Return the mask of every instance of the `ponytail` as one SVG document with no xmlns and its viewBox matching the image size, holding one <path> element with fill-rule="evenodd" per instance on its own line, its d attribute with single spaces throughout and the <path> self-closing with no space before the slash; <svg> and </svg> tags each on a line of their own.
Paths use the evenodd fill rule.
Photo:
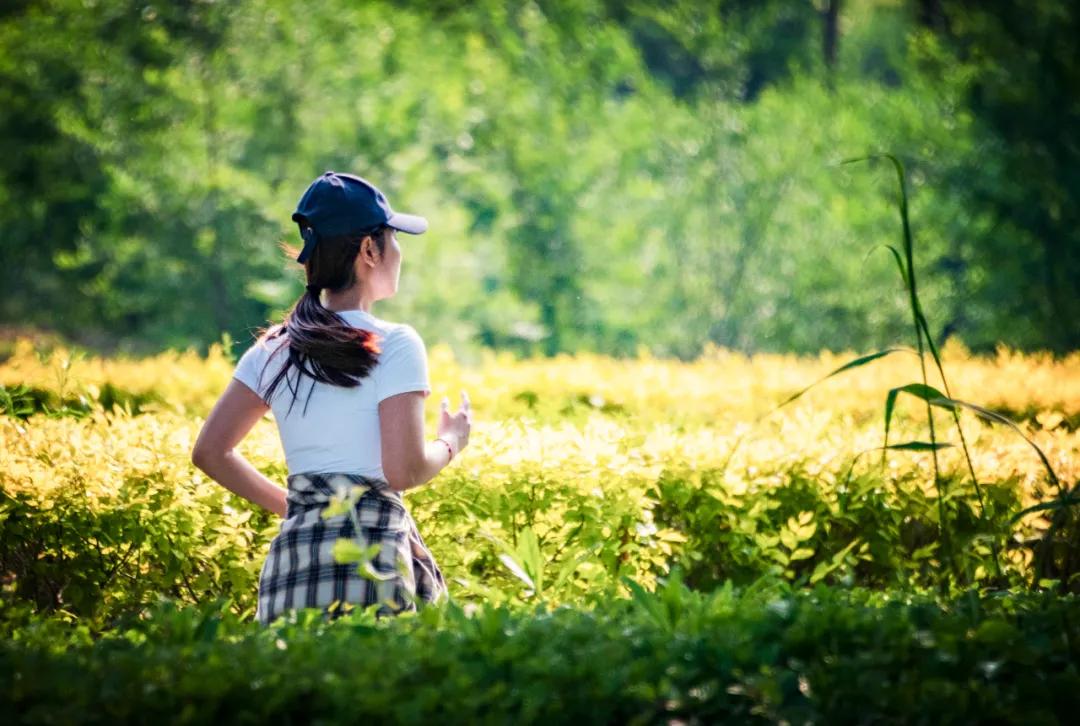
<svg viewBox="0 0 1080 726">
<path fill-rule="evenodd" d="M 288 350 L 288 360 L 270 383 L 263 399 L 268 404 L 282 378 L 289 385 L 287 374 L 292 366 L 313 379 L 304 408 L 304 414 L 316 381 L 347 388 L 358 387 L 371 372 L 378 360 L 380 336 L 374 332 L 350 326 L 340 315 L 322 306 L 320 297 L 322 288 L 337 291 L 348 289 L 356 284 L 355 260 L 365 235 L 321 237 L 305 264 L 308 282 L 305 291 L 285 317 L 282 323 L 263 330 L 267 341 L 287 335 L 288 344 L 279 346 L 274 355 Z M 369 233 L 382 255 L 385 249 L 385 226 Z M 295 403 L 299 388 L 298 375 L 289 408 Z M 297 253 L 286 246 L 286 250 L 294 259 Z"/>
</svg>

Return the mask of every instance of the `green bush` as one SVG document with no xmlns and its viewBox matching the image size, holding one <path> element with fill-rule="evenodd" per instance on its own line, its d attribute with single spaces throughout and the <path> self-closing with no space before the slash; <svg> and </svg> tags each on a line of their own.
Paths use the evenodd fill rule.
<svg viewBox="0 0 1080 726">
<path fill-rule="evenodd" d="M 195 603 L 208 598 L 234 596 L 239 613 L 253 608 L 260 565 L 280 519 L 263 508 L 252 507 L 216 483 L 193 472 L 186 449 L 170 445 L 178 419 L 106 415 L 97 410 L 86 418 L 36 416 L 24 426 L 3 420 L 5 466 L 0 467 L 0 567 L 11 598 L 33 605 L 35 613 L 79 620 L 96 630 L 106 627 L 112 619 L 137 610 L 163 596 Z"/>
<path fill-rule="evenodd" d="M 675 576 L 651 594 L 632 583 L 632 600 L 604 592 L 587 608 L 524 609 L 501 606 L 460 607 L 456 602 L 377 622 L 370 609 L 325 623 L 317 610 L 303 611 L 267 627 L 239 620 L 221 601 L 188 608 L 164 601 L 98 639 L 56 621 L 36 622 L 13 630 L 0 646 L 0 707 L 20 723 L 205 722 L 360 722 L 368 718 L 398 723 L 438 718 L 464 722 L 712 723 L 721 720 L 803 723 L 954 722 L 1049 723 L 1067 720 L 1080 703 L 1080 603 L 1076 598 L 1034 594 L 1000 596 L 969 594 L 954 600 L 823 588 L 793 592 L 770 585 L 738 591 L 728 586 L 707 595 L 687 589 Z"/>
<path fill-rule="evenodd" d="M 847 464 L 812 473 L 807 462 L 779 461 L 754 473 L 667 458 L 652 470 L 618 462 L 584 462 L 585 452 L 546 467 L 524 461 L 499 461 L 479 443 L 474 456 L 479 465 L 448 471 L 439 486 L 410 495 L 410 505 L 454 592 L 463 600 L 576 602 L 626 575 L 647 585 L 678 564 L 692 586 L 707 590 L 729 580 L 742 585 L 769 574 L 800 585 L 829 584 L 887 587 L 933 586 L 941 581 L 938 507 L 914 468 L 884 476 L 877 469 L 847 477 Z M 163 595 L 190 603 L 230 596 L 238 615 L 254 610 L 259 569 L 281 519 L 246 502 L 192 469 L 184 448 L 168 445 L 193 425 L 185 419 L 157 414 L 92 420 L 35 418 L 22 435 L 11 434 L 10 465 L 0 469 L 0 569 L 14 588 L 11 596 L 33 604 L 37 612 L 81 619 L 95 630 Z M 994 578 L 987 534 L 1006 542 L 1010 518 L 1019 508 L 1020 485 L 1009 480 L 985 484 L 990 504 L 985 522 L 973 512 L 964 482 L 954 482 L 947 512 L 955 524 L 959 565 L 984 585 L 1020 585 L 1027 578 L 1022 559 L 1008 559 L 1004 579 Z M 281 463 L 254 459 L 272 477 L 284 479 Z M 512 560 L 533 582 L 525 586 L 507 561 Z M 1024 544 L 1013 542 L 1017 558 Z"/>
<path fill-rule="evenodd" d="M 690 465 L 665 471 L 652 490 L 659 503 L 653 513 L 657 525 L 685 533 L 688 539 L 672 559 L 687 572 L 687 583 L 707 590 L 729 580 L 745 584 L 767 574 L 781 576 L 792 582 L 813 585 L 819 582 L 877 587 L 933 586 L 941 582 L 940 555 L 941 542 L 937 503 L 921 484 L 917 471 L 906 471 L 883 479 L 879 470 L 848 477 L 844 471 L 813 474 L 798 463 L 759 473 L 756 479 L 746 484 L 719 470 L 696 470 Z M 948 513 L 957 529 L 954 535 L 960 545 L 956 554 L 959 566 L 986 581 L 993 568 L 993 553 L 986 543 L 988 533 L 1003 541 L 1009 529 L 1009 516 L 1018 509 L 1017 489 L 1005 482 L 988 485 L 987 522 L 981 521 L 967 499 L 956 496 L 948 501 Z M 1005 578 L 997 584 L 1020 584 L 1022 576 L 1011 560 Z M 954 491 L 967 495 L 969 484 L 954 478 L 951 482 Z"/>
</svg>

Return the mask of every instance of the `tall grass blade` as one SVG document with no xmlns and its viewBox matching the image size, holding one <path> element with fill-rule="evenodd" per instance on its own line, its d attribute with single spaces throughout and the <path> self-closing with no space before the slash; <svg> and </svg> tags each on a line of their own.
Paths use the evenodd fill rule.
<svg viewBox="0 0 1080 726">
<path fill-rule="evenodd" d="M 1024 434 L 1017 424 L 1002 415 L 972 403 L 945 397 L 937 397 L 929 401 L 932 405 L 951 409 L 966 408 L 976 413 L 979 417 L 992 422 L 1004 424 L 1009 427 L 1022 437 L 1036 452 L 1042 462 L 1050 480 L 1060 493 L 1064 493 L 1061 485 L 1048 459 L 1042 449 Z"/>
<path fill-rule="evenodd" d="M 979 504 L 980 508 L 980 518 L 986 525 L 987 519 L 985 501 L 980 483 L 978 479 L 963 430 L 960 424 L 959 414 L 958 410 L 952 409 L 954 423 L 960 436 L 962 448 Z M 917 318 L 942 381 L 946 396 L 951 398 L 952 395 L 948 385 L 939 353 L 930 333 L 928 324 L 925 317 L 920 308 L 917 312 Z M 996 542 L 990 542 L 994 555 L 995 570 L 1000 578 L 1001 572 L 999 561 L 1000 557 Z"/>
<path fill-rule="evenodd" d="M 952 448 L 953 444 L 942 442 L 909 441 L 904 443 L 889 445 L 880 448 L 887 450 L 927 451 L 933 450 L 934 451 L 948 448 Z"/>
<path fill-rule="evenodd" d="M 925 400 L 942 397 L 941 392 L 930 386 L 918 383 L 913 383 L 891 389 L 887 395 L 885 407 L 885 420 L 884 443 L 883 449 L 889 449 L 888 442 L 892 416 L 897 398 L 900 393 L 905 392 Z M 885 454 L 883 450 L 883 464 Z"/>
<path fill-rule="evenodd" d="M 887 153 L 871 155 L 845 161 L 844 164 L 883 158 L 889 159 L 896 173 L 899 192 L 898 206 L 902 223 L 904 263 L 899 266 L 908 273 L 904 278 L 907 288 L 915 335 L 922 379 L 924 386 L 928 384 L 923 342 L 923 328 L 920 324 L 921 311 L 918 299 L 916 279 L 913 257 L 913 236 L 911 231 L 905 177 L 903 165 L 896 156 Z M 941 474 L 936 448 L 932 453 L 935 486 L 938 495 L 939 515 L 943 552 L 951 570 L 957 573 L 946 516 L 944 501 L 944 485 Z M 926 410 L 931 443 L 936 443 L 935 425 L 930 404 L 927 401 Z M 946 586 L 942 579 L 942 592 Z M 932 339 L 926 341 L 932 346 Z"/>
<path fill-rule="evenodd" d="M 1044 502 L 1028 507 L 1014 515 L 1010 520 L 1010 524 L 1014 524 L 1027 515 L 1035 512 L 1060 509 L 1080 504 L 1080 497 L 1075 494 L 1069 494 Z"/>
<path fill-rule="evenodd" d="M 903 347 L 890 348 L 860 357 L 849 362 L 834 370 L 825 376 L 792 395 L 769 412 L 772 413 L 802 396 L 808 391 L 826 380 L 848 370 L 865 365 L 873 361 L 896 352 L 913 352 L 911 349 Z"/>
<path fill-rule="evenodd" d="M 900 274 L 906 289 L 908 282 L 907 273 L 900 254 L 893 245 L 880 245 L 873 248 L 867 253 L 866 257 L 869 257 L 870 253 L 880 248 L 884 248 L 890 251 L 896 262 Z"/>
</svg>

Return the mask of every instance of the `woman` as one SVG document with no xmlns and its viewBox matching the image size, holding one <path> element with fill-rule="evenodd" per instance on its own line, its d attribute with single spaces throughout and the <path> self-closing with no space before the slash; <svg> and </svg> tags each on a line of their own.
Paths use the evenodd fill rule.
<svg viewBox="0 0 1080 726">
<path fill-rule="evenodd" d="M 437 439 L 425 442 L 423 404 L 430 391 L 425 344 L 410 325 L 381 320 L 369 312 L 373 303 L 396 294 L 402 258 L 395 231 L 419 234 L 427 230 L 425 218 L 392 212 L 386 197 L 372 184 L 354 175 L 327 172 L 310 184 L 291 219 L 297 222 L 305 245 L 295 260 L 305 265 L 307 290 L 281 324 L 269 326 L 239 359 L 233 378 L 208 417 L 193 448 L 192 463 L 228 489 L 285 517 L 260 573 L 257 619 L 265 625 L 290 608 L 323 607 L 333 618 L 352 607 L 381 603 L 376 615 L 393 614 L 448 597 L 444 579 L 404 503 L 401 492 L 429 481 L 467 445 L 471 427 L 471 406 L 464 390 L 459 411 L 451 415 L 447 398 L 443 398 Z M 271 482 L 233 449 L 268 409 L 273 411 L 289 470 L 287 491 Z M 357 564 L 336 564 L 331 550 L 339 538 L 350 538 L 364 547 L 382 545 L 360 575 Z M 352 494 L 345 512 L 327 516 L 327 504 Z M 304 407 L 294 407 L 302 388 L 306 388 Z"/>
</svg>

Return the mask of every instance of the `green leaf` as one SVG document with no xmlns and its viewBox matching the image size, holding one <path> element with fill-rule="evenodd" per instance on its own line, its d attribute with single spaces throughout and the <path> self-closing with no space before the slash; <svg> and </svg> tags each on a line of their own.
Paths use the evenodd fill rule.
<svg viewBox="0 0 1080 726">
<path fill-rule="evenodd" d="M 543 573 L 545 562 L 539 546 L 539 542 L 534 530 L 526 525 L 519 534 L 517 554 L 520 562 L 536 584 L 535 589 L 539 595 L 542 591 Z"/>
<path fill-rule="evenodd" d="M 552 587 L 553 590 L 557 590 L 564 580 L 568 577 L 575 571 L 576 567 L 587 559 L 598 549 L 603 545 L 603 542 L 597 542 L 576 557 L 564 563 L 560 569 L 558 574 Z"/>
<path fill-rule="evenodd" d="M 1042 449 L 1026 436 L 1016 423 L 1004 416 L 978 405 L 964 401 L 943 396 L 939 396 L 928 401 L 933 405 L 949 409 L 966 408 L 972 411 L 985 420 L 1006 425 L 1020 435 L 1036 452 L 1043 464 L 1051 481 L 1059 491 L 1063 489 L 1048 459 Z"/>
<path fill-rule="evenodd" d="M 796 561 L 811 558 L 815 552 L 813 548 L 800 548 L 791 553 L 790 561 Z"/>
<path fill-rule="evenodd" d="M 1026 508 L 1013 516 L 1010 520 L 1010 524 L 1013 524 L 1028 514 L 1040 511 L 1059 509 L 1080 504 L 1080 497 L 1074 492 L 1064 496 L 1058 497 L 1052 500 L 1040 503 Z"/>
<path fill-rule="evenodd" d="M 918 561 L 923 559 L 927 559 L 933 556 L 938 548 L 938 543 L 933 542 L 918 548 L 911 554 L 911 560 Z"/>
<path fill-rule="evenodd" d="M 624 575 L 619 578 L 631 591 L 633 598 L 652 618 L 659 626 L 666 630 L 669 629 L 670 624 L 666 612 L 656 597 L 651 595 L 646 591 L 636 582 L 627 576 Z"/>
<path fill-rule="evenodd" d="M 838 563 L 834 563 L 826 561 L 822 561 L 817 564 L 814 569 L 809 580 L 809 584 L 815 584 L 825 577 L 839 566 Z"/>
<path fill-rule="evenodd" d="M 934 387 L 921 383 L 912 383 L 891 390 L 906 393 L 929 402 L 935 398 L 941 398 L 945 395 Z"/>
<path fill-rule="evenodd" d="M 829 574 L 844 564 L 845 558 L 860 541 L 855 539 L 831 557 L 829 561 L 821 561 L 815 568 L 809 580 L 809 584 L 815 584 Z"/>
<path fill-rule="evenodd" d="M 885 407 L 885 421 L 884 444 L 882 448 L 882 462 L 884 466 L 885 456 L 885 450 L 892 448 L 909 449 L 915 450 L 917 446 L 904 446 L 892 447 L 888 443 L 891 420 L 897 398 L 900 393 L 907 393 L 926 401 L 942 396 L 941 392 L 930 386 L 920 383 L 913 383 L 891 389 L 887 395 Z M 932 444 L 927 448 L 919 450 L 936 450 L 936 444 Z M 915 445 L 920 442 L 910 442 Z"/>
<path fill-rule="evenodd" d="M 346 500 L 333 499 L 320 511 L 320 519 L 326 519 L 346 513 L 350 510 L 350 503 Z"/>
<path fill-rule="evenodd" d="M 859 543 L 858 539 L 853 540 L 840 551 L 833 555 L 832 562 L 841 563 L 846 555 Z"/>
<path fill-rule="evenodd" d="M 949 443 L 941 442 L 910 441 L 881 447 L 884 450 L 898 450 L 921 451 L 939 450 L 952 447 L 953 445 Z"/>
<path fill-rule="evenodd" d="M 888 392 L 886 400 L 884 414 L 885 418 L 884 445 L 882 448 L 884 449 L 888 447 L 889 434 L 891 422 L 891 418 L 894 408 L 896 399 L 899 393 L 899 389 L 895 388 Z M 885 457 L 885 452 L 883 450 L 882 457 L 882 464 L 884 467 Z"/>
<path fill-rule="evenodd" d="M 794 549 L 794 545 L 789 545 L 784 536 L 785 532 L 790 531 L 796 542 L 804 541 L 812 537 L 816 530 L 817 525 L 812 520 L 813 512 L 802 512 L 798 518 L 794 517 L 790 517 L 786 523 L 787 530 L 781 530 L 781 539 L 789 549 Z"/>
<path fill-rule="evenodd" d="M 874 250 L 881 248 L 885 248 L 891 253 L 895 260 L 905 287 L 905 289 L 908 285 L 908 278 L 906 270 L 899 251 L 891 245 L 879 245 L 872 248 L 867 252 L 866 259 Z"/>
<path fill-rule="evenodd" d="M 803 395 L 812 388 L 830 378 L 848 370 L 859 367 L 878 359 L 896 352 L 915 352 L 910 349 L 902 347 L 890 348 L 857 358 L 839 367 L 820 379 L 792 395 L 772 410 L 777 410 L 797 399 Z"/>
<path fill-rule="evenodd" d="M 512 555 L 516 555 L 516 550 L 511 545 L 501 538 L 481 528 L 477 533 L 496 544 L 500 550 Z"/>
<path fill-rule="evenodd" d="M 514 557 L 509 554 L 504 552 L 499 554 L 499 558 L 510 571 L 523 582 L 536 592 L 537 589 L 535 583 L 522 566 Z"/>
<path fill-rule="evenodd" d="M 788 550 L 792 550 L 796 549 L 799 543 L 799 539 L 794 532 L 786 528 L 781 530 L 779 535 L 782 543 Z"/>
<path fill-rule="evenodd" d="M 381 543 L 375 543 L 366 548 L 363 547 L 353 539 L 347 538 L 339 538 L 334 543 L 331 551 L 335 562 L 343 564 L 366 561 L 377 555 L 381 549 Z"/>
</svg>

